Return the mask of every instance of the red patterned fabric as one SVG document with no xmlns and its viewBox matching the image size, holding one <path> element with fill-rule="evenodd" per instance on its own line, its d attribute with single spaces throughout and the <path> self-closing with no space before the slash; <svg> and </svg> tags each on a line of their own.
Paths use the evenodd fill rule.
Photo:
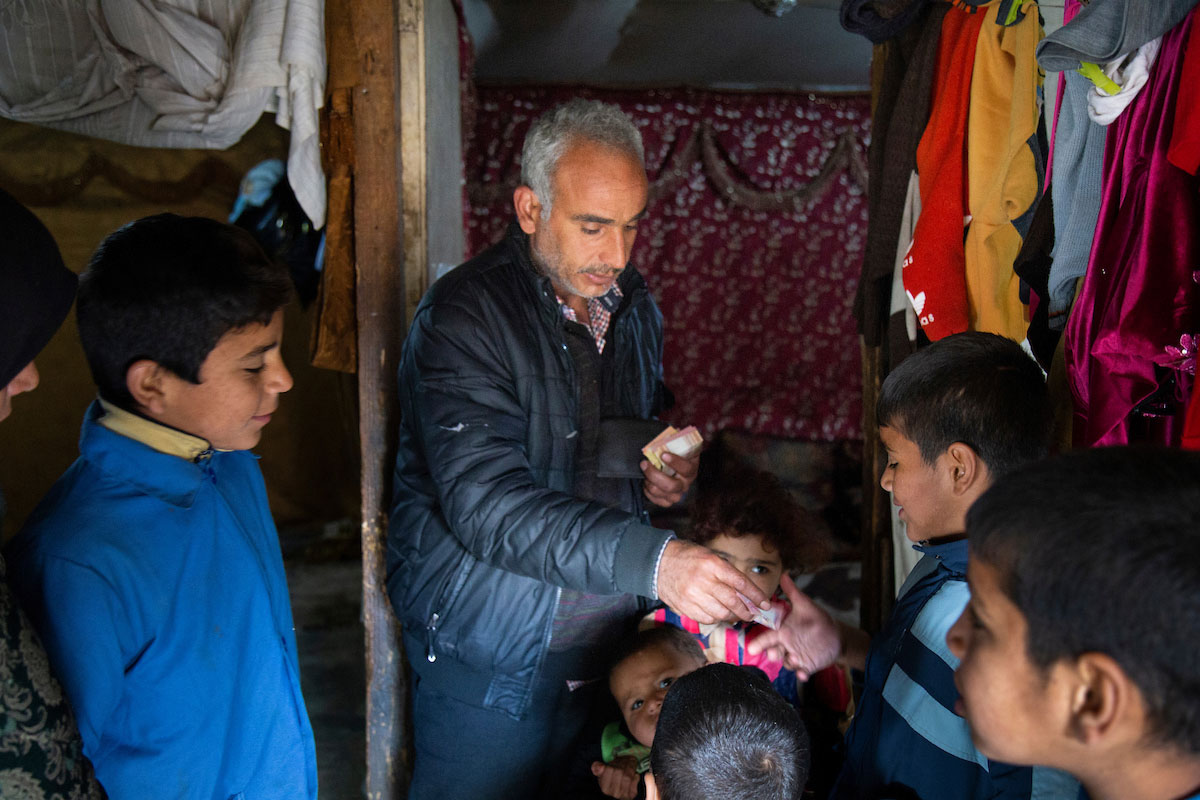
<svg viewBox="0 0 1200 800">
<path fill-rule="evenodd" d="M 861 377 L 859 345 L 851 312 L 866 232 L 865 151 L 869 128 L 869 100 L 864 96 L 827 96 L 774 93 L 726 93 L 686 89 L 627 91 L 534 87 L 506 88 L 478 86 L 472 100 L 474 125 L 465 155 L 468 202 L 468 251 L 474 255 L 500 239 L 512 215 L 512 189 L 518 184 L 520 147 L 529 124 L 543 111 L 578 94 L 617 104 L 633 118 L 643 135 L 652 190 L 648 218 L 641 223 L 631 259 L 645 275 L 665 317 L 665 377 L 678 402 L 667 417 L 675 425 L 695 424 L 708 435 L 725 428 L 794 439 L 829 441 L 861 438 Z"/>
</svg>

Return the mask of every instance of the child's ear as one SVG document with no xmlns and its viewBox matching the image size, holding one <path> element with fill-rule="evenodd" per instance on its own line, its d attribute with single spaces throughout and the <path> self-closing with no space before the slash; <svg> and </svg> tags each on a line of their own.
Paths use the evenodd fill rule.
<svg viewBox="0 0 1200 800">
<path fill-rule="evenodd" d="M 163 414 L 168 388 L 167 383 L 172 374 L 154 360 L 142 359 L 131 364 L 126 373 L 126 387 L 138 407 L 146 410 L 155 415 Z"/>
<path fill-rule="evenodd" d="M 1141 740 L 1145 720 L 1140 695 L 1136 687 L 1116 661 L 1107 655 L 1093 652 L 1084 654 L 1077 659 L 1074 671 L 1075 682 L 1072 688 L 1069 734 L 1083 746 L 1090 747 L 1108 744 L 1132 734 L 1131 742 Z M 1133 722 L 1136 729 L 1123 729 Z M 1141 714 L 1140 722 L 1134 715 Z"/>
<path fill-rule="evenodd" d="M 530 187 L 522 185 L 514 189 L 513 201 L 518 222 L 523 232 L 530 235 L 535 233 L 541 218 L 542 206 L 535 192 Z"/>
<path fill-rule="evenodd" d="M 990 475 L 987 466 L 972 447 L 962 442 L 954 442 L 947 449 L 947 468 L 951 470 L 950 477 L 954 493 L 960 495 L 976 492 L 980 492 L 990 484 Z"/>
<path fill-rule="evenodd" d="M 659 800 L 659 794 L 652 773 L 648 771 L 644 775 L 646 790 L 645 794 L 646 800 Z"/>
</svg>

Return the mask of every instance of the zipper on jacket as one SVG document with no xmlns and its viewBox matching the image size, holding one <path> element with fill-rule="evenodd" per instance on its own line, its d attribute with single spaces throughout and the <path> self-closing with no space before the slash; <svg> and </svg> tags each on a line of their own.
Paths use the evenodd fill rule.
<svg viewBox="0 0 1200 800">
<path fill-rule="evenodd" d="M 427 661 L 431 663 L 435 662 L 437 658 L 434 648 L 434 637 L 440 617 L 439 612 L 434 612 L 429 619 L 426 625 L 427 633 Z"/>
</svg>

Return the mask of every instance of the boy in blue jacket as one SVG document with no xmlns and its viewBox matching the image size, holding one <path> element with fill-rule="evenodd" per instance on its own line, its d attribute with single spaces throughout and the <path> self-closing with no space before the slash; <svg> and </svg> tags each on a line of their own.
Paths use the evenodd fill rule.
<svg viewBox="0 0 1200 800">
<path fill-rule="evenodd" d="M 992 758 L 1054 766 L 1076 775 L 1093 800 L 1195 800 L 1200 797 L 1200 661 L 1195 650 L 1200 633 L 1200 454 L 1156 448 L 1101 448 L 1073 452 L 997 482 L 968 513 L 970 603 L 947 637 L 948 646 L 961 661 L 954 678 L 961 693 L 960 707 L 980 751 Z"/>
<path fill-rule="evenodd" d="M 282 309 L 291 293 L 286 270 L 271 262 L 247 233 L 221 222 L 163 214 L 133 222 L 106 238 L 81 277 L 77 308 L 80 337 L 100 394 L 83 419 L 79 458 L 49 492 L 10 547 L 10 575 L 77 713 L 85 751 L 110 798 L 316 798 L 315 743 L 301 693 L 290 604 L 279 545 L 256 458 L 250 452 L 292 380 L 281 359 Z"/>
<path fill-rule="evenodd" d="M 965 720 L 957 714 L 953 671 L 959 661 L 946 647 L 946 635 L 968 601 L 966 510 L 1000 476 L 1021 470 L 1046 455 L 1051 425 L 1050 407 L 1040 367 L 1014 342 L 995 334 L 972 332 L 945 337 L 907 358 L 884 381 L 875 411 L 888 462 L 881 480 L 922 557 L 901 588 L 889 619 L 873 640 L 863 631 L 836 622 L 785 579 L 782 585 L 794 607 L 779 631 L 770 632 L 751 644 L 749 650 L 775 650 L 801 678 L 837 660 L 864 671 L 864 685 L 853 723 L 846 735 L 846 759 L 830 796 L 838 800 L 875 798 L 937 800 L 1075 800 L 1078 783 L 1059 771 L 993 762 L 974 748 Z"/>
</svg>

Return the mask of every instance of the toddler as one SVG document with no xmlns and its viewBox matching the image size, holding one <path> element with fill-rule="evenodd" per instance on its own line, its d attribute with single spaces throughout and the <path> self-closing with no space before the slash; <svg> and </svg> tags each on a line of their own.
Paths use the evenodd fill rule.
<svg viewBox="0 0 1200 800">
<path fill-rule="evenodd" d="M 613 660 L 609 675 L 609 688 L 621 711 L 624 724 L 614 722 L 605 727 L 602 739 L 602 762 L 593 762 L 592 771 L 598 779 L 601 789 L 607 796 L 632 800 L 637 794 L 640 777 L 649 767 L 650 748 L 653 742 L 659 713 L 668 689 L 680 677 L 705 665 L 705 657 L 695 639 L 678 628 L 666 626 L 641 631 L 622 644 Z"/>
</svg>

